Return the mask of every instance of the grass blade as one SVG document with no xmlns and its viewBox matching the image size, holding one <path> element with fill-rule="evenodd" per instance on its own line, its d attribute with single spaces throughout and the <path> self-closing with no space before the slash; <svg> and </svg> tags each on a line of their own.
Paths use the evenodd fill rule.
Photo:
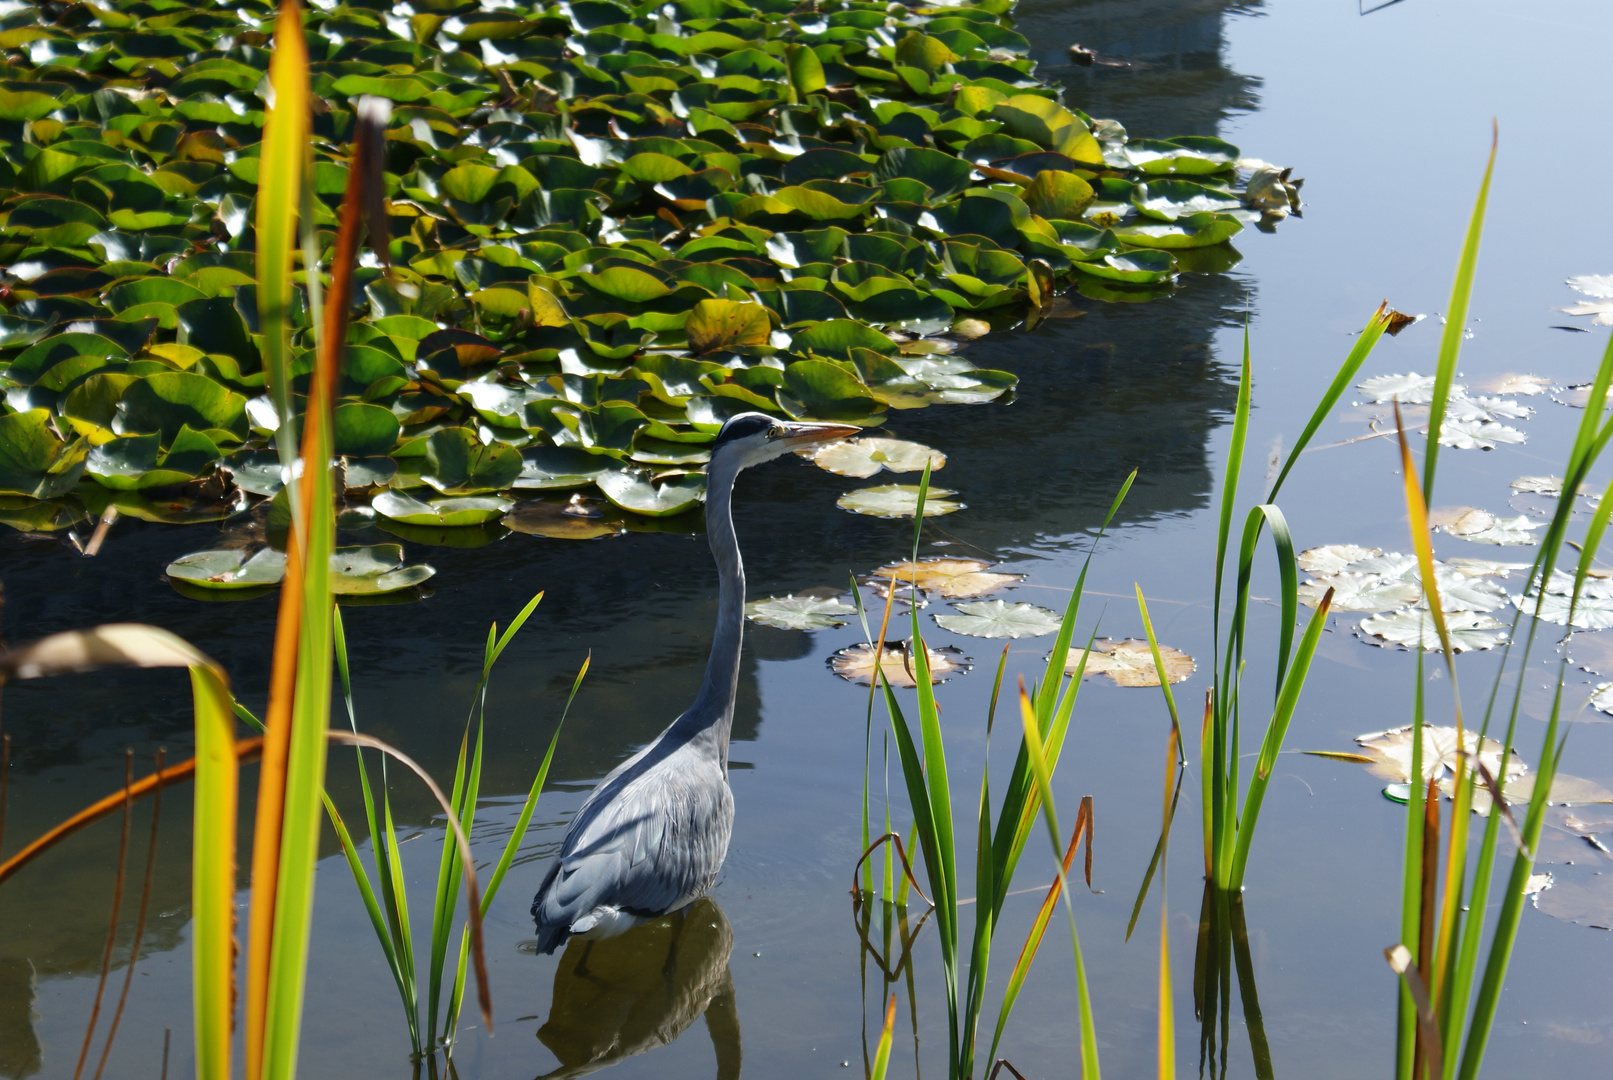
<svg viewBox="0 0 1613 1080">
<path fill-rule="evenodd" d="M 882 1030 L 869 1076 L 869 1080 L 884 1080 L 888 1067 L 892 1049 L 893 1033 L 896 1011 L 896 995 L 892 993 L 889 999 Z"/>
<path fill-rule="evenodd" d="M 1423 486 L 1425 495 L 1431 499 L 1440 444 L 1440 433 L 1463 337 L 1496 153 L 1498 134 L 1493 126 L 1491 148 L 1485 172 L 1470 220 L 1453 287 L 1440 347 L 1429 417 L 1429 433 L 1424 465 Z"/>
<path fill-rule="evenodd" d="M 229 1080 L 233 1023 L 235 951 L 235 838 L 237 819 L 239 749 L 235 741 L 232 699 L 222 671 L 209 665 L 191 668 L 196 740 L 193 828 L 191 941 L 192 945 L 196 1075 L 199 1080 Z"/>
<path fill-rule="evenodd" d="M 1348 389 L 1364 361 L 1370 354 L 1389 325 L 1389 310 L 1386 302 L 1381 303 L 1358 337 L 1355 345 L 1347 356 L 1295 444 L 1265 499 L 1266 503 L 1274 503 L 1283 483 L 1314 435 L 1343 394 Z"/>
<path fill-rule="evenodd" d="M 1172 723 L 1174 743 L 1180 745 L 1182 735 L 1180 721 L 1172 692 L 1170 688 L 1171 682 L 1165 669 L 1144 596 L 1140 584 L 1134 583 L 1139 608 L 1146 636 Z"/>
<path fill-rule="evenodd" d="M 1328 589 L 1309 622 L 1281 689 L 1245 799 L 1243 811 L 1238 826 L 1228 887 L 1235 893 L 1241 889 L 1248 856 L 1266 790 L 1327 619 L 1332 599 L 1332 588 Z"/>
</svg>

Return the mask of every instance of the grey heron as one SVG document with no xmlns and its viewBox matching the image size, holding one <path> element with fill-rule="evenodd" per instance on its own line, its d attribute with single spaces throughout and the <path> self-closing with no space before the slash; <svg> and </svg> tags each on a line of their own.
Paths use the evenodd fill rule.
<svg viewBox="0 0 1613 1080">
<path fill-rule="evenodd" d="M 719 574 L 719 603 L 711 655 L 695 702 L 651 743 L 608 774 L 589 795 L 570 823 L 559 854 L 540 886 L 530 910 L 537 924 L 539 952 L 550 953 L 572 936 L 608 937 L 689 904 L 709 890 L 725 858 L 735 811 L 727 777 L 729 741 L 738 679 L 744 616 L 745 584 L 742 562 L 731 515 L 731 498 L 737 474 L 745 468 L 818 443 L 857 434 L 861 429 L 847 425 L 785 421 L 759 413 L 741 413 L 726 421 L 713 444 L 707 469 L 706 524 L 708 540 Z"/>
</svg>

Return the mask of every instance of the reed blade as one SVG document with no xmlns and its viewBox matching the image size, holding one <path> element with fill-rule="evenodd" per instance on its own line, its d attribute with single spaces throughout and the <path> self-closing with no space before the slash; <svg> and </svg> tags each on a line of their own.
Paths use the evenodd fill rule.
<svg viewBox="0 0 1613 1080">
<path fill-rule="evenodd" d="M 1429 415 L 1429 433 L 1423 473 L 1423 490 L 1428 499 L 1432 498 L 1443 420 L 1466 326 L 1466 322 L 1498 142 L 1498 130 L 1493 123 L 1490 154 L 1470 221 L 1453 286 L 1441 342 Z"/>
</svg>

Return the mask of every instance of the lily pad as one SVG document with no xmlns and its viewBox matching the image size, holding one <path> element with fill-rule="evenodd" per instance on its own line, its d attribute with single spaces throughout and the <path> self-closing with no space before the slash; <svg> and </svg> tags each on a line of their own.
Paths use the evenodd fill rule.
<svg viewBox="0 0 1613 1080">
<path fill-rule="evenodd" d="M 913 517 L 918 513 L 918 485 L 902 485 L 890 484 L 854 490 L 837 499 L 838 507 L 863 515 L 886 518 Z M 952 513 L 965 508 L 965 504 L 946 498 L 958 493 L 949 489 L 930 487 L 924 505 L 924 517 L 939 516 Z"/>
<path fill-rule="evenodd" d="M 819 467 L 837 475 L 861 478 L 871 477 L 883 469 L 893 472 L 921 471 L 927 462 L 933 471 L 944 467 L 947 457 L 939 451 L 918 443 L 890 438 L 866 436 L 822 444 L 807 455 Z"/>
<path fill-rule="evenodd" d="M 1526 440 L 1525 434 L 1517 429 L 1496 422 L 1483 420 L 1446 420 L 1441 427 L 1440 441 L 1442 445 L 1458 449 L 1472 449 L 1489 450 L 1500 444 L 1523 444 Z"/>
<path fill-rule="evenodd" d="M 1354 545 L 1341 544 L 1315 547 L 1302 552 L 1296 558 L 1301 569 L 1313 574 L 1325 576 L 1344 570 L 1347 566 L 1360 560 L 1383 555 L 1382 549 L 1366 548 Z"/>
<path fill-rule="evenodd" d="M 906 560 L 886 565 L 861 580 L 880 589 L 888 588 L 893 576 L 899 588 L 916 585 L 918 589 L 949 599 L 974 599 L 999 591 L 1023 580 L 1023 575 L 990 571 L 991 563 L 980 559 L 933 557 L 912 562 Z"/>
<path fill-rule="evenodd" d="M 1099 639 L 1093 642 L 1091 653 L 1073 649 L 1066 655 L 1065 674 L 1076 674 L 1084 655 L 1086 661 L 1085 676 L 1103 674 L 1122 687 L 1160 686 L 1159 674 L 1148 641 L 1135 639 L 1120 640 Z M 1161 644 L 1159 649 L 1166 676 L 1172 684 L 1183 682 L 1197 670 L 1194 660 L 1184 652 Z"/>
<path fill-rule="evenodd" d="M 1508 759 L 1504 777 L 1501 768 L 1502 744 L 1471 729 L 1463 731 L 1463 739 L 1459 744 L 1457 728 L 1426 725 L 1422 729 L 1422 783 L 1454 779 L 1459 762 L 1458 753 L 1460 748 L 1484 765 L 1498 781 L 1508 786 L 1525 772 L 1527 766 L 1514 750 Z M 1411 763 L 1414 746 L 1413 730 L 1410 726 L 1358 736 L 1355 741 L 1373 762 L 1366 767 L 1375 775 L 1390 782 L 1407 783 L 1411 780 Z"/>
<path fill-rule="evenodd" d="M 1371 401 L 1377 403 L 1387 403 L 1397 401 L 1401 404 L 1428 404 L 1432 402 L 1435 376 L 1424 376 L 1412 372 L 1408 374 L 1385 375 L 1366 380 L 1356 385 Z M 1452 392 L 1460 390 L 1459 384 L 1453 384 Z"/>
<path fill-rule="evenodd" d="M 1441 648 L 1437 631 L 1428 610 L 1408 607 L 1389 614 L 1372 616 L 1361 621 L 1358 631 L 1363 640 L 1376 645 L 1397 645 L 1409 648 L 1419 647 L 1428 652 L 1438 652 Z M 1445 615 L 1453 652 L 1484 651 L 1506 642 L 1507 634 L 1503 623 L 1481 612 L 1450 612 Z"/>
<path fill-rule="evenodd" d="M 511 531 L 566 540 L 587 540 L 620 535 L 626 531 L 621 522 L 613 520 L 606 513 L 608 505 L 602 500 L 573 495 L 568 501 L 531 500 L 519 503 L 502 519 L 503 525 Z"/>
<path fill-rule="evenodd" d="M 612 503 L 626 510 L 652 517 L 671 516 L 693 508 L 703 500 L 705 491 L 705 477 L 697 473 L 677 473 L 654 476 L 641 470 L 613 469 L 601 473 L 594 482 Z"/>
<path fill-rule="evenodd" d="M 987 600 L 974 602 L 956 603 L 952 605 L 960 614 L 936 614 L 935 621 L 943 628 L 966 636 L 988 638 L 1016 638 L 1041 636 L 1058 632 L 1062 621 L 1059 615 L 1051 610 L 1026 603 L 1008 604 L 1001 600 Z"/>
<path fill-rule="evenodd" d="M 499 518 L 509 511 L 514 504 L 511 500 L 495 496 L 442 498 L 427 502 L 397 491 L 384 491 L 376 496 L 371 503 L 374 510 L 385 517 L 410 525 L 460 527 L 480 525 Z"/>
<path fill-rule="evenodd" d="M 522 455 L 515 448 L 496 441 L 484 444 L 470 428 L 458 427 L 435 432 L 428 440 L 424 466 L 420 472 L 421 479 L 444 494 L 469 495 L 491 492 L 510 487 L 521 474 L 523 467 Z"/>
<path fill-rule="evenodd" d="M 876 679 L 876 666 L 892 687 L 912 688 L 917 686 L 916 671 L 911 652 L 911 642 L 887 640 L 879 650 L 865 643 L 838 650 L 829 659 L 830 669 L 842 678 L 859 685 L 870 686 Z M 967 673 L 973 662 L 957 648 L 956 647 L 926 648 L 932 684 L 945 683 L 951 675 Z"/>
<path fill-rule="evenodd" d="M 266 547 L 253 552 L 240 549 L 197 552 L 183 556 L 169 564 L 166 570 L 168 576 L 201 588 L 224 590 L 250 589 L 278 585 L 285 574 L 285 553 Z"/>
<path fill-rule="evenodd" d="M 803 630 L 833 629 L 845 625 L 845 619 L 838 617 L 855 613 L 856 608 L 840 599 L 790 595 L 748 602 L 745 606 L 745 614 L 748 619 L 757 623 L 782 629 Z"/>
<path fill-rule="evenodd" d="M 344 547 L 336 548 L 330 558 L 330 586 L 333 593 L 342 596 L 372 596 L 398 593 L 424 583 L 436 574 L 435 569 L 427 564 L 404 566 L 402 546 L 387 545 Z"/>
<path fill-rule="evenodd" d="M 1176 262 L 1168 252 L 1147 249 L 1113 254 L 1105 254 L 1100 258 L 1072 263 L 1073 267 L 1082 274 L 1127 284 L 1144 285 L 1168 281 L 1176 273 Z"/>
<path fill-rule="evenodd" d="M 1301 585 L 1298 592 L 1300 602 L 1309 607 L 1317 607 L 1328 589 L 1334 589 L 1330 610 L 1337 612 L 1352 612 L 1373 613 L 1389 611 L 1417 602 L 1422 596 L 1421 587 L 1414 581 L 1387 579 L 1375 574 L 1341 572 L 1309 581 Z"/>
</svg>

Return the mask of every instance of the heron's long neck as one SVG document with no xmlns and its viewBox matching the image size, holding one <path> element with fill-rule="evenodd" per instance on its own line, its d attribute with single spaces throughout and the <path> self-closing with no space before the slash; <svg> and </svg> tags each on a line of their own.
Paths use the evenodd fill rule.
<svg viewBox="0 0 1613 1080">
<path fill-rule="evenodd" d="M 726 773 L 729 741 L 738 679 L 744 619 L 745 583 L 742 561 L 731 516 L 731 497 L 738 469 L 726 462 L 714 461 L 708 474 L 706 521 L 708 540 L 719 574 L 719 602 L 712 649 L 698 697 L 686 714 L 712 739 L 715 751 Z"/>
</svg>

